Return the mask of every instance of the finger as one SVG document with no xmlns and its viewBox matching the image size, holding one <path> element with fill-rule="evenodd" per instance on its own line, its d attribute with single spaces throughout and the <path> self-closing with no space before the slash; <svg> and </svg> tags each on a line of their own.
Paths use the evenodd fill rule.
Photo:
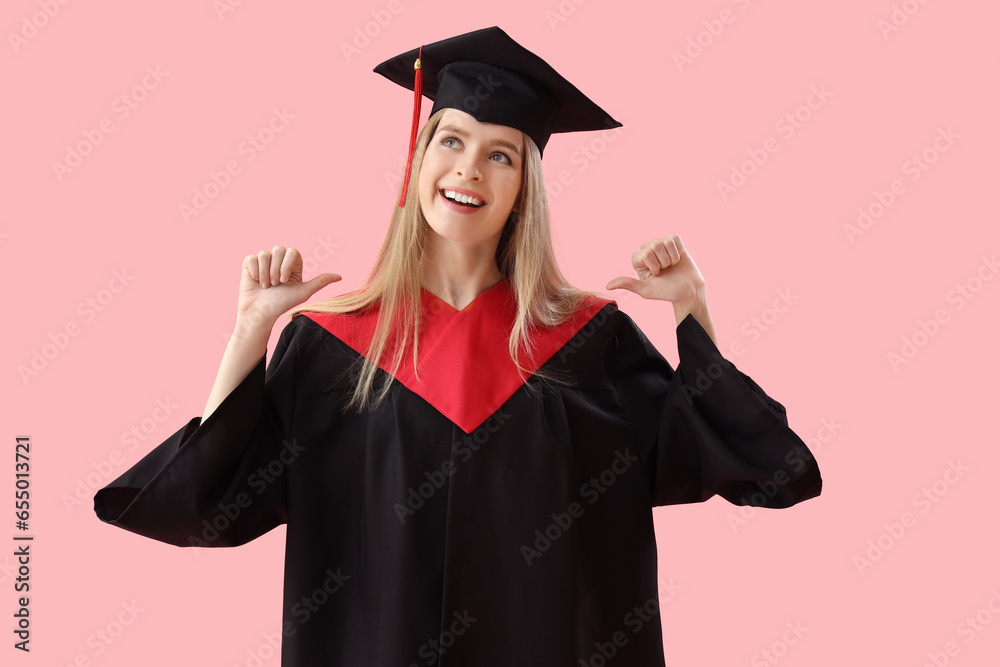
<svg viewBox="0 0 1000 667">
<path fill-rule="evenodd" d="M 272 257 L 269 277 L 270 285 L 274 286 L 280 284 L 280 274 L 282 266 L 282 261 L 285 256 L 286 249 L 279 245 L 277 245 L 272 248 Z"/>
<path fill-rule="evenodd" d="M 653 276 L 658 276 L 662 267 L 660 258 L 656 252 L 655 247 L 648 247 L 643 253 L 643 259 L 642 263 Z"/>
<path fill-rule="evenodd" d="M 302 284 L 302 288 L 306 290 L 309 295 L 311 295 L 330 284 L 337 281 L 341 280 L 341 275 L 329 273 L 324 273 Z"/>
<path fill-rule="evenodd" d="M 638 272 L 643 267 L 642 260 L 642 250 L 633 253 L 631 260 L 632 264 L 634 270 Z"/>
<path fill-rule="evenodd" d="M 667 253 L 669 261 L 668 260 L 668 265 L 673 265 L 679 263 L 681 256 L 680 252 L 676 245 L 675 236 L 673 236 L 663 240 L 663 250 Z"/>
<path fill-rule="evenodd" d="M 625 289 L 640 294 L 645 285 L 642 281 L 630 277 L 620 276 L 610 281 L 606 286 L 606 289 Z"/>
<path fill-rule="evenodd" d="M 653 245 L 651 249 L 655 255 L 658 268 L 661 269 L 671 266 L 672 262 L 671 257 L 666 244 L 663 239 L 658 239 Z"/>
<path fill-rule="evenodd" d="M 270 253 L 267 251 L 260 251 L 257 256 L 259 267 L 259 281 L 263 289 L 268 287 L 270 272 Z"/>
<path fill-rule="evenodd" d="M 280 277 L 280 281 L 283 283 L 289 280 L 296 266 L 301 267 L 302 263 L 300 252 L 293 247 L 288 249 L 281 264 Z"/>
<path fill-rule="evenodd" d="M 258 263 L 256 255 L 247 255 L 244 260 L 244 265 L 251 279 L 258 282 Z"/>
<path fill-rule="evenodd" d="M 677 248 L 679 254 L 682 255 L 685 253 L 685 248 L 683 243 L 679 235 L 675 234 L 671 236 L 671 238 L 675 247 Z"/>
<path fill-rule="evenodd" d="M 653 264 L 658 265 L 658 261 L 654 259 L 650 259 L 650 248 L 644 244 L 644 248 L 632 255 L 632 264 L 635 271 L 641 278 L 645 274 L 651 273 L 655 276 L 658 271 L 658 266 L 654 269 Z"/>
</svg>

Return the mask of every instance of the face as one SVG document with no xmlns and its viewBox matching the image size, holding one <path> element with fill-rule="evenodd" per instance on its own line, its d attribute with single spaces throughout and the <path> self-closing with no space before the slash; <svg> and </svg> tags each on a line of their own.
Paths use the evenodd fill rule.
<svg viewBox="0 0 1000 667">
<path fill-rule="evenodd" d="M 418 178 L 419 201 L 424 215 L 433 231 L 441 237 L 465 245 L 492 243 L 495 247 L 519 193 L 522 177 L 523 136 L 521 131 L 507 126 L 480 122 L 464 111 L 447 108 L 426 150 Z M 463 195 L 475 199 L 463 204 Z M 458 202 L 451 199 L 455 194 L 459 195 Z"/>
</svg>

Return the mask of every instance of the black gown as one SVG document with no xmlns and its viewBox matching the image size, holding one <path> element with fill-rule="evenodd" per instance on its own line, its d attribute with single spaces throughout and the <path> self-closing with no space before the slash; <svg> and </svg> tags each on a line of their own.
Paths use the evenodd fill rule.
<svg viewBox="0 0 1000 667">
<path fill-rule="evenodd" d="M 515 306 L 508 281 L 501 279 L 460 312 L 424 289 L 419 382 L 408 364 L 393 378 L 390 397 L 372 412 L 341 414 L 341 400 L 352 386 L 347 371 L 369 341 L 377 307 L 363 315 L 299 314 L 284 327 L 267 370 L 263 359 L 204 422 L 195 417 L 95 495 L 95 510 L 101 521 L 177 546 L 236 547 L 286 523 L 281 665 L 285 666 L 402 667 L 413 665 L 554 667 L 601 664 L 664 666 L 652 506 L 704 501 L 716 494 L 734 504 L 782 508 L 819 495 L 822 484 L 817 462 L 788 425 L 784 408 L 726 359 L 691 314 L 676 327 L 679 365 L 673 368 L 613 301 L 594 299 L 564 326 L 540 332 L 531 368 L 547 370 L 554 378 L 521 382 L 506 347 Z"/>
</svg>

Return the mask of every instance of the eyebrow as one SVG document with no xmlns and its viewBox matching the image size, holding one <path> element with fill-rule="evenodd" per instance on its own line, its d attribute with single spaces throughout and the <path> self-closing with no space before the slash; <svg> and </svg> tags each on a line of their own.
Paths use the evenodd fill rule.
<svg viewBox="0 0 1000 667">
<path fill-rule="evenodd" d="M 464 137 L 469 137 L 470 133 L 463 129 L 453 125 L 446 125 L 438 129 L 438 132 L 449 131 Z M 520 158 L 521 152 L 519 148 L 513 144 L 505 140 L 498 139 L 494 139 L 491 144 L 506 147 L 514 151 Z"/>
</svg>

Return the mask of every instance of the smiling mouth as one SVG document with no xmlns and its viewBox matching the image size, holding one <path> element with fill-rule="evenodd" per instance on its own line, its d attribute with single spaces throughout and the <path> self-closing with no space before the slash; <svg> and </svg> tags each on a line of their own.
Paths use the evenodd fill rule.
<svg viewBox="0 0 1000 667">
<path fill-rule="evenodd" d="M 475 204 L 470 202 L 464 202 L 458 199 L 455 199 L 446 195 L 444 189 L 439 190 L 442 197 L 453 203 L 463 206 L 474 208 L 480 208 L 486 204 L 481 199 L 479 204 Z"/>
</svg>

